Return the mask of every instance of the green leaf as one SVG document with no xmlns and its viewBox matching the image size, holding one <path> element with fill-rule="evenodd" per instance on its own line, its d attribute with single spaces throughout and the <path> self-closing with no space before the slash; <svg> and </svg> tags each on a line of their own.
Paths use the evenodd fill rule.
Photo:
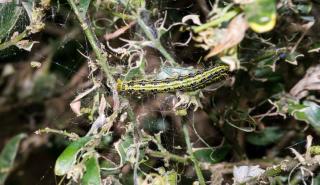
<svg viewBox="0 0 320 185">
<path fill-rule="evenodd" d="M 76 162 L 77 156 L 78 154 L 85 145 L 90 141 L 91 137 L 84 137 L 75 141 L 68 145 L 66 149 L 62 152 L 56 161 L 54 170 L 56 175 L 60 175 L 59 176 L 67 174 L 68 171 L 72 169 L 73 166 Z"/>
<path fill-rule="evenodd" d="M 82 179 L 82 185 L 101 185 L 100 169 L 98 161 L 96 157 L 91 157 L 85 161 L 85 164 L 86 170 Z"/>
<path fill-rule="evenodd" d="M 273 29 L 276 23 L 276 1 L 274 0 L 254 0 L 252 3 L 244 5 L 244 11 L 248 21 L 250 28 L 256 32 L 261 33 L 269 31 Z"/>
<path fill-rule="evenodd" d="M 253 74 L 255 78 L 255 79 L 263 81 L 279 81 L 281 78 L 281 74 L 272 70 L 275 68 L 275 64 L 277 60 L 271 57 L 269 58 L 267 58 L 260 61 L 259 62 L 257 66 L 253 72 L 254 72 Z"/>
<path fill-rule="evenodd" d="M 277 112 L 284 115 L 285 114 L 289 114 L 295 118 L 296 120 L 305 121 L 305 122 L 310 124 L 314 127 L 316 131 L 320 132 L 320 106 L 317 104 L 313 102 L 309 101 L 305 101 L 301 104 L 299 101 L 289 97 L 284 96 L 279 100 L 273 103 L 277 108 Z"/>
<path fill-rule="evenodd" d="M 193 154 L 194 154 L 196 159 L 202 162 L 206 162 L 214 164 L 219 162 L 223 160 L 229 152 L 230 148 L 229 146 L 224 146 L 216 149 L 208 148 L 193 148 Z"/>
<path fill-rule="evenodd" d="M 132 147 L 134 142 L 133 143 L 133 138 L 129 135 L 125 135 L 125 136 L 121 138 L 118 142 L 115 143 L 115 147 L 120 157 L 120 162 L 119 166 L 122 166 L 125 162 L 135 160 L 134 157 L 136 157 L 132 155 L 134 150 L 135 150 L 135 147 Z"/>
<path fill-rule="evenodd" d="M 304 101 L 302 105 L 298 102 L 293 100 L 290 100 L 288 104 L 288 113 L 294 117 L 296 119 L 302 121 L 304 121 L 310 124 L 318 131 L 320 131 L 320 122 L 319 124 L 320 118 L 320 106 L 317 104 L 313 102 L 309 101 Z"/>
<path fill-rule="evenodd" d="M 178 176 L 177 171 L 176 173 L 173 169 L 172 171 L 167 172 L 165 178 L 166 176 L 166 181 L 168 185 L 177 185 L 178 183 Z"/>
<path fill-rule="evenodd" d="M 145 67 L 146 61 L 144 58 L 142 58 L 138 61 L 136 61 L 136 66 L 132 67 L 130 67 L 130 68 L 125 76 L 125 80 L 130 80 L 143 74 L 144 74 Z"/>
<path fill-rule="evenodd" d="M 166 120 L 153 117 L 151 117 L 151 116 L 143 120 L 142 125 L 144 130 L 147 131 L 156 133 L 161 131 L 162 132 L 166 131 L 169 127 L 169 123 Z"/>
<path fill-rule="evenodd" d="M 288 52 L 286 55 L 285 61 L 291 64 L 296 65 L 298 64 L 297 58 L 305 56 L 303 54 L 296 52 L 290 53 L 292 52 Z"/>
<path fill-rule="evenodd" d="M 27 18 L 26 14 L 23 8 L 17 5 L 15 1 L 13 1 L 9 3 L 4 3 L 0 4 L 0 42 L 6 40 L 11 37 L 11 35 L 15 30 L 16 32 L 19 28 L 27 26 L 26 25 L 22 23 L 27 22 L 28 22 L 26 18 Z"/>
<path fill-rule="evenodd" d="M 318 174 L 314 179 L 314 185 L 320 185 L 320 174 Z"/>
<path fill-rule="evenodd" d="M 32 20 L 32 15 L 33 3 L 34 5 L 33 1 L 35 0 L 25 0 L 21 2 L 22 5 L 28 16 L 29 20 Z"/>
<path fill-rule="evenodd" d="M 275 127 L 268 127 L 266 128 L 260 132 L 253 133 L 249 133 L 246 138 L 246 140 L 250 143 L 254 145 L 263 146 L 268 145 L 274 143 L 280 139 L 283 135 L 283 132 L 279 129 L 281 128 Z"/>
<path fill-rule="evenodd" d="M 305 101 L 304 100 L 303 105 L 307 107 L 303 109 L 303 111 L 305 115 L 306 120 L 305 121 L 309 123 L 319 132 L 320 132 L 320 106 L 317 104 L 313 102 L 309 101 Z"/>
<path fill-rule="evenodd" d="M 117 164 L 115 164 L 115 162 L 106 158 L 104 158 L 100 163 L 100 168 L 102 171 L 102 176 L 103 176 L 113 175 L 119 173 L 119 169 L 121 168 L 117 168 Z"/>
<path fill-rule="evenodd" d="M 299 13 L 302 14 L 306 15 L 310 14 L 310 13 L 312 9 L 312 4 L 311 2 L 307 4 L 299 4 L 295 6 Z"/>
<path fill-rule="evenodd" d="M 4 184 L 5 181 L 14 163 L 14 160 L 17 154 L 17 153 L 19 146 L 21 140 L 27 136 L 24 134 L 19 134 L 9 140 L 6 144 L 1 152 L 0 157 L 0 184 Z"/>
<path fill-rule="evenodd" d="M 91 0 L 80 0 L 78 6 L 80 12 L 80 16 L 83 18 L 87 17 L 86 16 L 86 14 L 88 10 Z"/>
<path fill-rule="evenodd" d="M 127 162 L 134 164 L 136 161 L 136 147 L 134 144 L 133 138 L 131 134 L 127 133 L 126 135 L 122 137 L 119 141 L 115 143 L 115 147 L 120 157 L 120 163 L 117 168 L 121 167 L 122 166 Z M 139 153 L 139 160 L 142 160 L 145 154 L 144 151 L 140 150 Z M 113 169 L 105 169 L 108 170 L 115 170 Z M 131 133 L 130 130 L 129 132 Z"/>
<path fill-rule="evenodd" d="M 320 52 L 320 42 L 317 42 L 313 44 L 309 47 L 308 53 L 311 53 L 316 52 L 316 53 Z"/>
</svg>

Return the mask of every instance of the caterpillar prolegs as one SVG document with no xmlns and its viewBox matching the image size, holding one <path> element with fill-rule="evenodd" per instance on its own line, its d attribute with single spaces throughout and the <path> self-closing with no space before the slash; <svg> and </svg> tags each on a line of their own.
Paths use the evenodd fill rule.
<svg viewBox="0 0 320 185">
<path fill-rule="evenodd" d="M 231 73 L 229 69 L 229 66 L 225 65 L 221 65 L 215 67 L 208 70 L 196 72 L 197 73 L 177 77 L 158 80 L 157 79 L 153 80 L 137 80 L 123 81 L 118 78 L 117 85 L 117 90 L 121 93 L 133 93 L 131 94 L 139 93 L 137 94 L 144 93 L 159 93 L 166 92 L 187 91 L 185 92 L 201 89 L 207 86 L 215 83 L 219 83 L 225 80 L 229 77 Z"/>
</svg>

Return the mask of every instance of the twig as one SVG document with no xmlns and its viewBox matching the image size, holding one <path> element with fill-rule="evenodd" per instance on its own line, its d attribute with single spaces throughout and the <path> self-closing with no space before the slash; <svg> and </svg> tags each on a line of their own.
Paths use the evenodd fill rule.
<svg viewBox="0 0 320 185">
<path fill-rule="evenodd" d="M 141 141 L 140 143 L 141 134 L 139 128 L 138 130 L 138 125 L 136 117 L 131 107 L 128 105 L 127 111 L 129 119 L 130 119 L 133 125 L 133 129 L 134 143 L 136 151 L 135 161 L 133 169 L 133 175 L 134 185 L 138 185 L 139 184 L 138 179 L 138 171 L 139 165 L 140 151 L 140 147 Z"/>
<path fill-rule="evenodd" d="M 36 134 L 49 133 L 53 133 L 62 135 L 67 137 L 71 139 L 71 140 L 75 140 L 79 138 L 79 136 L 78 135 L 74 133 L 70 133 L 66 131 L 59 130 L 50 128 L 47 127 L 47 128 L 37 130 L 35 133 Z"/>
<path fill-rule="evenodd" d="M 24 31 L 8 41 L 0 44 L 0 50 L 2 50 L 14 45 L 17 44 L 17 43 L 28 35 L 28 31 L 26 30 L 24 30 Z"/>
<path fill-rule="evenodd" d="M 191 161 L 193 162 L 194 166 L 198 179 L 200 185 L 205 185 L 205 180 L 203 176 L 202 172 L 199 165 L 199 162 L 195 157 L 193 153 L 191 144 L 190 140 L 188 127 L 187 122 L 183 121 L 182 124 L 182 128 L 184 135 L 187 147 L 187 151 L 189 155 Z"/>
<path fill-rule="evenodd" d="M 116 30 L 115 32 L 111 33 L 107 33 L 104 35 L 104 39 L 107 40 L 107 41 L 118 37 L 124 33 L 134 25 L 137 23 L 134 21 L 130 22 L 129 24 L 122 27 Z"/>
<path fill-rule="evenodd" d="M 259 177 L 258 178 L 256 177 L 249 180 L 247 182 L 257 182 L 265 181 L 269 178 L 271 177 L 275 177 L 280 175 L 283 173 L 288 172 L 292 172 L 298 166 L 303 166 L 307 169 L 310 168 L 317 169 L 315 168 L 319 166 L 318 158 L 319 160 L 320 150 L 320 146 L 312 146 L 308 149 L 310 153 L 310 154 L 314 155 L 314 157 L 307 160 L 306 163 L 307 164 L 303 164 L 298 160 L 300 159 L 296 158 L 289 160 L 288 159 L 286 160 L 281 161 L 280 164 L 274 166 L 266 169 L 266 171 Z M 305 157 L 305 156 L 306 155 L 302 156 Z"/>
<path fill-rule="evenodd" d="M 171 153 L 167 151 L 166 152 L 160 151 L 162 152 L 158 151 L 155 151 L 148 149 L 147 148 L 146 153 L 149 155 L 156 158 L 163 158 L 167 159 L 181 163 L 185 163 L 185 164 L 190 162 L 190 159 L 187 157 L 182 157 L 178 155 L 174 154 Z"/>
<path fill-rule="evenodd" d="M 101 48 L 100 44 L 96 38 L 94 33 L 93 32 L 90 28 L 88 24 L 85 20 L 84 17 L 81 16 L 78 8 L 73 0 L 68 0 L 68 2 L 77 17 L 86 36 L 97 58 L 97 62 L 101 67 L 107 77 L 108 85 L 111 88 L 113 95 L 114 106 L 113 107 L 114 112 L 118 111 L 120 104 L 118 93 L 116 89 L 116 82 L 111 73 L 110 67 L 109 66 L 107 62 L 107 57 L 106 59 L 105 53 Z"/>
</svg>

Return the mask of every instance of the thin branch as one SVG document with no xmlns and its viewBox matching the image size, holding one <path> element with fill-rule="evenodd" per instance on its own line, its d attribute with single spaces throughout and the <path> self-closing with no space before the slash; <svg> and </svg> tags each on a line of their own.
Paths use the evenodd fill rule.
<svg viewBox="0 0 320 185">
<path fill-rule="evenodd" d="M 137 23 L 134 21 L 130 22 L 129 24 L 122 27 L 118 29 L 112 33 L 107 33 L 104 35 L 104 39 L 107 41 L 118 37 L 123 34 L 128 30 L 134 25 Z"/>
<path fill-rule="evenodd" d="M 116 82 L 111 73 L 110 67 L 109 66 L 107 62 L 106 54 L 102 49 L 99 42 L 96 38 L 95 34 L 93 32 L 90 28 L 86 20 L 81 16 L 78 8 L 73 0 L 68 0 L 68 2 L 77 17 L 86 36 L 97 58 L 97 62 L 101 67 L 105 74 L 107 78 L 108 85 L 111 89 L 112 90 L 114 103 L 113 110 L 115 112 L 119 111 L 119 107 L 120 105 L 118 93 L 116 89 Z"/>
<path fill-rule="evenodd" d="M 24 31 L 8 41 L 0 44 L 0 50 L 2 50 L 14 45 L 15 45 L 24 38 L 28 35 L 28 31 L 26 30 L 24 30 Z"/>
<path fill-rule="evenodd" d="M 35 133 L 35 134 L 50 133 L 59 134 L 67 137 L 72 140 L 75 140 L 79 138 L 79 136 L 78 135 L 74 133 L 70 133 L 66 131 L 59 130 L 50 128 L 47 127 L 47 128 L 37 130 Z"/>
<path fill-rule="evenodd" d="M 184 163 L 185 164 L 190 162 L 190 159 L 187 157 L 182 157 L 178 155 L 174 154 L 171 153 L 167 151 L 166 152 L 160 151 L 162 152 L 158 151 L 155 151 L 148 149 L 147 148 L 146 153 L 149 155 L 156 158 L 163 158 L 177 162 L 182 163 Z"/>
<path fill-rule="evenodd" d="M 187 151 L 189 155 L 191 161 L 193 162 L 194 166 L 198 179 L 200 185 L 205 185 L 205 180 L 203 176 L 202 172 L 199 165 L 199 162 L 195 157 L 193 153 L 191 144 L 190 139 L 188 127 L 187 123 L 184 121 L 183 120 L 182 127 L 182 128 L 184 135 L 187 147 Z"/>
</svg>

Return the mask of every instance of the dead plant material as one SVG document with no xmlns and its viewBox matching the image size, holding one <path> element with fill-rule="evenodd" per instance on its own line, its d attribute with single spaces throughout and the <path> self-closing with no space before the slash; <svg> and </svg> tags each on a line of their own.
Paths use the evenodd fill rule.
<svg viewBox="0 0 320 185">
<path fill-rule="evenodd" d="M 118 37 L 123 34 L 128 30 L 134 25 L 136 24 L 136 21 L 133 21 L 131 22 L 125 26 L 122 27 L 116 30 L 115 32 L 111 33 L 107 33 L 104 35 L 104 39 L 107 41 L 111 40 Z"/>
<path fill-rule="evenodd" d="M 245 33 L 248 28 L 248 24 L 243 14 L 240 14 L 233 19 L 228 26 L 225 32 L 225 36 L 222 38 L 221 39 L 219 43 L 214 46 L 206 56 L 205 59 L 207 59 L 216 55 L 227 49 L 231 48 L 240 43 L 243 39 L 245 35 Z"/>
<path fill-rule="evenodd" d="M 318 65 L 316 66 L 310 67 L 307 71 L 304 77 L 290 90 L 290 94 L 298 99 L 301 99 L 305 97 L 309 94 L 309 91 L 317 90 L 318 92 L 320 89 L 320 65 Z"/>
</svg>

